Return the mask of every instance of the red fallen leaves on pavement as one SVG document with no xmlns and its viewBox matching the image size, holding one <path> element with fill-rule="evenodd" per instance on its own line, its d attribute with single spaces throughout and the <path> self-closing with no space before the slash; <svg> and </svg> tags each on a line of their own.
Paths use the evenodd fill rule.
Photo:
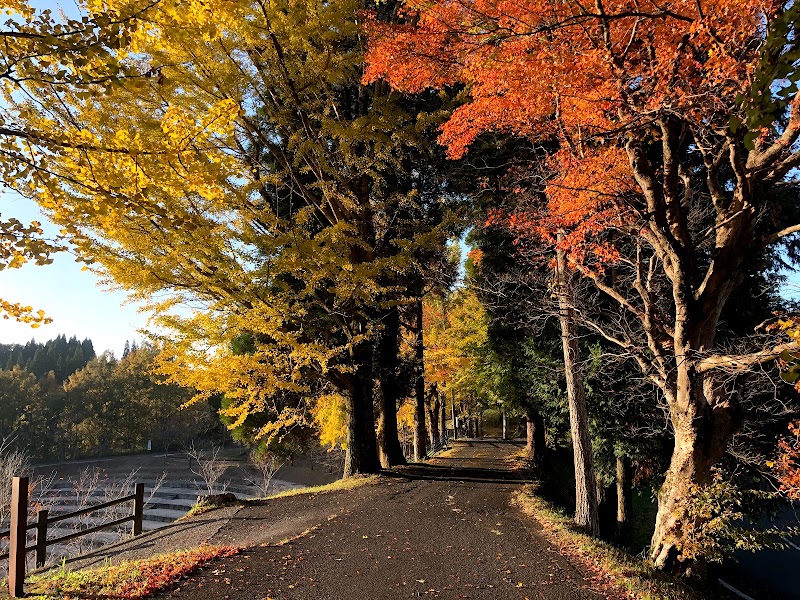
<svg viewBox="0 0 800 600">
<path fill-rule="evenodd" d="M 116 565 L 95 569 L 86 569 L 80 578 L 70 578 L 68 574 L 52 576 L 42 580 L 32 582 L 30 591 L 32 595 L 43 595 L 62 598 L 75 597 L 89 597 L 97 599 L 107 599 L 138 600 L 172 585 L 188 574 L 212 560 L 218 558 L 231 556 L 239 552 L 238 547 L 202 546 L 187 551 L 171 553 L 140 561 L 124 561 Z"/>
</svg>

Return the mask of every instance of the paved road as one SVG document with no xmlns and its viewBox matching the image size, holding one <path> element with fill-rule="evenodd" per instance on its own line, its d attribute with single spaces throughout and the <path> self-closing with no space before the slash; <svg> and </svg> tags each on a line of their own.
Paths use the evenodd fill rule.
<svg viewBox="0 0 800 600">
<path fill-rule="evenodd" d="M 538 534 L 538 527 L 509 503 L 512 495 L 522 483 L 508 468 L 508 458 L 520 448 L 512 443 L 481 441 L 460 442 L 449 454 L 427 465 L 404 468 L 382 479 L 380 484 L 340 493 L 281 499 L 239 510 L 209 541 L 250 547 L 241 554 L 207 566 L 160 598 L 261 600 L 272 599 L 358 600 L 432 598 L 585 600 L 618 596 L 592 588 L 593 582 Z"/>
<path fill-rule="evenodd" d="M 800 600 L 800 545 L 800 536 L 783 537 L 786 547 L 782 550 L 764 550 L 756 553 L 738 552 L 736 563 L 727 565 L 722 577 L 757 600 L 770 600 L 777 598 L 784 600 Z M 786 507 L 779 512 L 774 520 L 764 518 L 760 523 L 765 527 L 800 527 L 800 503 L 795 503 L 794 507 Z"/>
</svg>

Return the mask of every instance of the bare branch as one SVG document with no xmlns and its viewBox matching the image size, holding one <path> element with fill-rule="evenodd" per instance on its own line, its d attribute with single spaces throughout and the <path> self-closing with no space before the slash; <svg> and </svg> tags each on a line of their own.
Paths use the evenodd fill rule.
<svg viewBox="0 0 800 600">
<path fill-rule="evenodd" d="M 794 233 L 800 232 L 800 224 L 796 224 L 769 235 L 764 238 L 763 241 L 764 245 L 768 245 L 772 244 L 776 242 L 781 238 Z"/>
<path fill-rule="evenodd" d="M 790 342 L 757 352 L 743 355 L 713 355 L 702 359 L 698 362 L 695 370 L 698 373 L 703 373 L 717 369 L 723 369 L 728 371 L 741 372 L 745 372 L 755 365 L 770 361 L 777 358 L 785 351 L 794 352 L 800 349 L 800 344 L 796 342 Z"/>
</svg>

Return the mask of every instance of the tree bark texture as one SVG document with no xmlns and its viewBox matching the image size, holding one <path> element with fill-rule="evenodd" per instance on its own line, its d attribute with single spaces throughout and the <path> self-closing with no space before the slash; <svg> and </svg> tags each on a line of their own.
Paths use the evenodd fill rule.
<svg viewBox="0 0 800 600">
<path fill-rule="evenodd" d="M 373 402 L 372 357 L 372 345 L 363 343 L 351 351 L 351 361 L 358 366 L 351 377 L 347 396 L 348 422 L 348 436 L 343 477 L 347 477 L 356 474 L 372 474 L 380 472 L 380 463 L 378 457 Z"/>
<path fill-rule="evenodd" d="M 564 251 L 560 247 L 557 251 L 557 263 L 556 270 L 561 331 L 574 460 L 576 493 L 575 523 L 595 537 L 599 535 L 599 520 L 594 467 L 588 422 L 574 313 L 573 275 L 568 268 Z"/>
<path fill-rule="evenodd" d="M 415 400 L 414 423 L 414 461 L 420 461 L 424 459 L 426 452 L 426 419 L 424 365 L 423 310 L 422 298 L 418 298 L 414 305 L 415 329 L 414 347 L 415 357 Z"/>
<path fill-rule="evenodd" d="M 456 408 L 455 395 L 451 399 L 451 414 L 453 429 L 453 439 L 457 440 L 459 436 L 458 433 L 458 419 L 456 415 Z"/>
<path fill-rule="evenodd" d="M 446 408 L 446 393 L 442 393 L 441 400 L 439 415 L 440 423 L 440 435 L 444 437 L 447 435 L 446 416 L 447 415 Z"/>
<path fill-rule="evenodd" d="M 631 530 L 632 504 L 632 468 L 630 458 L 624 455 L 616 456 L 617 519 L 616 517 L 616 538 L 618 543 L 622 545 L 626 545 L 630 542 Z"/>
<path fill-rule="evenodd" d="M 534 466 L 538 466 L 542 464 L 545 448 L 545 433 L 544 418 L 538 411 L 530 409 L 526 414 L 526 449 L 529 459 Z"/>
<path fill-rule="evenodd" d="M 384 328 L 378 343 L 378 366 L 379 384 L 381 395 L 379 406 L 379 410 L 377 434 L 379 457 L 382 467 L 389 468 L 393 466 L 407 464 L 399 441 L 397 417 L 398 387 L 397 374 L 400 326 L 399 315 L 397 307 L 393 307 L 386 312 L 383 321 Z"/>
<path fill-rule="evenodd" d="M 432 402 L 430 402 L 429 410 L 430 434 L 431 446 L 433 446 L 438 440 L 440 436 L 439 425 L 440 401 L 439 394 L 435 386 L 432 390 Z"/>
<path fill-rule="evenodd" d="M 738 411 L 722 385 L 715 383 L 713 376 L 702 377 L 692 373 L 693 364 L 686 361 L 686 365 L 678 365 L 678 392 L 674 399 L 668 399 L 675 409 L 671 411 L 675 445 L 665 480 L 658 494 L 658 510 L 651 548 L 651 558 L 657 567 L 670 571 L 680 559 L 680 544 L 687 507 L 685 501 L 691 485 L 707 485 L 711 479 L 711 468 L 724 454 L 728 441 L 739 425 Z"/>
</svg>

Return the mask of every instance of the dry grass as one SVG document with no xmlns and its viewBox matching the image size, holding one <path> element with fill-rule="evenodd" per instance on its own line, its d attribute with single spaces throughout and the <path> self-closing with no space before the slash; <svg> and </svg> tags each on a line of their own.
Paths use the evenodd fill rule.
<svg viewBox="0 0 800 600">
<path fill-rule="evenodd" d="M 180 520 L 207 513 L 217 509 L 236 504 L 245 505 L 252 503 L 258 504 L 264 501 L 288 497 L 311 494 L 318 494 L 355 489 L 367 485 L 371 485 L 378 482 L 379 478 L 377 475 L 366 476 L 356 475 L 327 484 L 286 490 L 265 497 L 239 501 L 235 503 L 213 504 L 207 502 L 202 499 L 191 508 Z"/>
<path fill-rule="evenodd" d="M 508 457 L 507 463 L 512 472 L 517 473 L 525 473 L 529 474 L 534 471 L 534 465 L 531 459 L 531 456 L 527 448 L 522 448 Z"/>
<path fill-rule="evenodd" d="M 301 495 L 314 494 L 318 494 L 356 489 L 361 487 L 378 483 L 380 478 L 376 475 L 355 475 L 327 484 L 287 490 L 256 500 L 257 501 L 270 500 Z"/>
<path fill-rule="evenodd" d="M 514 496 L 514 503 L 541 525 L 544 536 L 564 554 L 578 560 L 594 573 L 598 582 L 602 585 L 623 590 L 632 598 L 639 600 L 705 600 L 705 597 L 682 582 L 658 572 L 645 562 L 609 544 L 594 538 L 576 529 L 571 518 L 558 508 L 537 496 L 535 486 L 527 486 Z"/>
<path fill-rule="evenodd" d="M 185 576 L 213 559 L 236 554 L 239 550 L 232 547 L 202 546 L 190 550 L 166 554 L 143 560 L 125 561 L 115 565 L 107 565 L 103 567 L 73 571 L 64 569 L 33 575 L 26 581 L 25 589 L 27 598 L 38 600 L 58 600 L 68 598 L 72 600 L 135 600 L 144 598 L 173 585 Z M 9 597 L 0 591 L 0 599 Z"/>
<path fill-rule="evenodd" d="M 238 500 L 215 502 L 209 502 L 206 498 L 202 498 L 192 506 L 186 514 L 177 520 L 180 521 L 194 516 L 201 515 L 216 509 L 239 505 L 242 506 L 246 504 L 246 501 Z"/>
</svg>

